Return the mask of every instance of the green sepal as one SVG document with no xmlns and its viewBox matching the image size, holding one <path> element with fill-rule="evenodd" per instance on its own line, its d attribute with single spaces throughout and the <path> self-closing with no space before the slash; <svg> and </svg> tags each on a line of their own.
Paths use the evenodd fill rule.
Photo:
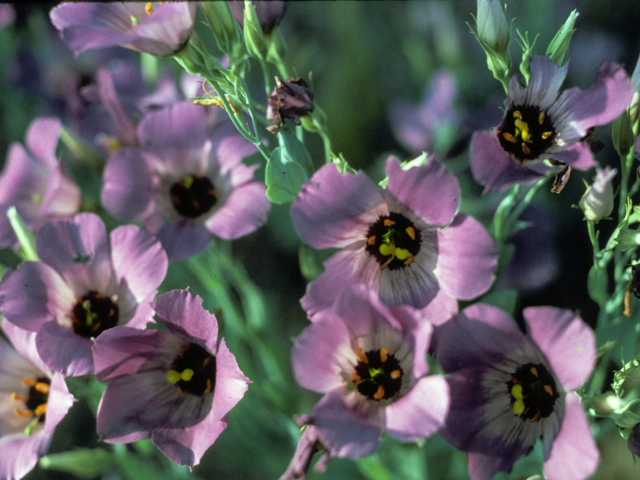
<svg viewBox="0 0 640 480">
<path fill-rule="evenodd" d="M 572 35 L 575 31 L 574 24 L 579 14 L 577 10 L 573 10 L 565 22 L 551 41 L 547 49 L 546 54 L 551 60 L 555 64 L 561 67 L 566 63 L 568 56 L 569 46 Z"/>
</svg>

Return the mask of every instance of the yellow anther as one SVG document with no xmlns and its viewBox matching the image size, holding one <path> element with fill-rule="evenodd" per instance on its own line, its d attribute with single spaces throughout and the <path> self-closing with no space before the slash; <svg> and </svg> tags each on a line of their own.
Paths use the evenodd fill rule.
<svg viewBox="0 0 640 480">
<path fill-rule="evenodd" d="M 522 119 L 523 118 L 521 112 L 518 110 L 517 110 L 513 112 L 513 118 L 520 119 Z"/>
<path fill-rule="evenodd" d="M 138 20 L 134 15 L 130 15 L 130 20 L 133 26 L 136 26 L 138 24 Z"/>
<path fill-rule="evenodd" d="M 170 383 L 174 384 L 181 380 L 181 374 L 178 372 L 174 370 L 170 370 L 167 374 L 167 379 Z"/>
<path fill-rule="evenodd" d="M 411 240 L 415 240 L 415 229 L 412 227 L 410 226 L 406 228 L 405 231 L 407 234 L 411 239 Z"/>
<path fill-rule="evenodd" d="M 539 125 L 542 125 L 545 117 L 545 111 L 542 111 L 539 113 L 538 120 Z"/>
<path fill-rule="evenodd" d="M 380 245 L 379 250 L 380 253 L 385 256 L 392 255 L 394 254 L 396 249 L 394 244 L 392 243 L 390 244 L 384 243 Z"/>
<path fill-rule="evenodd" d="M 415 259 L 414 255 L 410 253 L 408 258 L 404 261 L 404 264 L 408 266 L 412 264 L 413 263 Z"/>
<path fill-rule="evenodd" d="M 517 415 L 521 415 L 524 411 L 525 410 L 525 406 L 523 400 L 516 400 L 511 407 L 513 412 Z"/>
<path fill-rule="evenodd" d="M 382 348 L 380 352 L 380 358 L 382 363 L 384 363 L 388 360 L 387 359 L 389 353 L 389 350 L 385 348 Z"/>
<path fill-rule="evenodd" d="M 27 377 L 22 380 L 22 384 L 26 386 L 33 387 L 37 383 L 37 379 L 34 377 Z"/>
<path fill-rule="evenodd" d="M 376 392 L 373 396 L 373 397 L 375 400 L 379 400 L 383 398 L 385 394 L 385 390 L 384 390 L 383 386 L 379 386 L 377 391 Z"/>
<path fill-rule="evenodd" d="M 521 145 L 523 153 L 527 155 L 529 155 L 531 152 L 528 146 L 523 142 Z"/>
<path fill-rule="evenodd" d="M 37 382 L 34 387 L 36 391 L 37 391 L 43 394 L 48 394 L 50 389 L 50 385 L 46 383 L 42 382 Z"/>
<path fill-rule="evenodd" d="M 384 226 L 389 227 L 395 225 L 395 222 L 389 219 L 385 219 L 383 222 Z"/>
<path fill-rule="evenodd" d="M 401 374 L 401 371 L 398 369 L 394 370 L 390 373 L 390 378 L 395 380 L 396 379 L 400 378 Z"/>
<path fill-rule="evenodd" d="M 364 353 L 363 349 L 361 348 L 359 348 L 356 352 L 357 357 L 364 363 L 367 364 L 369 363 L 367 356 Z"/>
<path fill-rule="evenodd" d="M 400 248 L 396 248 L 394 251 L 395 255 L 398 259 L 403 261 L 407 259 L 411 254 L 408 250 Z"/>
<path fill-rule="evenodd" d="M 213 388 L 212 383 L 210 379 L 208 379 L 206 380 L 207 386 L 204 392 L 205 394 L 211 392 Z"/>
<path fill-rule="evenodd" d="M 22 410 L 15 408 L 14 411 L 15 414 L 23 418 L 29 418 L 33 417 L 33 412 L 32 412 L 29 410 Z"/>
<path fill-rule="evenodd" d="M 376 236 L 374 235 L 368 238 L 367 243 L 367 244 L 372 246 L 375 245 L 376 240 Z"/>
<path fill-rule="evenodd" d="M 538 377 L 538 372 L 536 367 L 534 365 L 532 368 L 531 366 L 530 372 L 536 377 Z"/>
<path fill-rule="evenodd" d="M 504 139 L 511 143 L 516 143 L 516 141 L 515 137 L 511 134 L 507 132 L 503 132 L 502 135 Z"/>
<path fill-rule="evenodd" d="M 539 419 L 541 415 L 542 414 L 538 411 L 529 421 L 531 423 L 536 423 Z"/>
<path fill-rule="evenodd" d="M 145 6 L 145 12 L 148 14 L 146 15 L 151 15 L 153 12 L 153 4 L 151 3 L 146 3 Z"/>
<path fill-rule="evenodd" d="M 350 374 L 350 378 L 354 383 L 358 383 L 362 380 L 361 378 L 357 373 L 353 372 Z"/>
<path fill-rule="evenodd" d="M 543 132 L 541 136 L 542 139 L 545 140 L 550 137 L 553 133 L 552 131 L 546 131 L 548 132 Z"/>
<path fill-rule="evenodd" d="M 40 416 L 45 414 L 46 412 L 47 407 L 47 403 L 43 403 L 43 404 L 38 405 L 34 411 L 35 415 Z"/>
<path fill-rule="evenodd" d="M 188 369 L 188 368 L 181 372 L 180 376 L 181 380 L 186 381 L 190 381 L 194 375 L 194 371 L 192 369 Z"/>
<path fill-rule="evenodd" d="M 530 135 L 530 131 L 527 123 L 519 119 L 515 121 L 516 131 L 516 133 L 520 132 L 519 133 L 523 140 L 524 141 L 528 143 L 532 143 L 533 140 L 531 139 Z"/>
<path fill-rule="evenodd" d="M 11 394 L 11 399 L 15 401 L 27 402 L 30 399 L 26 396 L 24 396 L 14 392 L 12 393 Z"/>
<path fill-rule="evenodd" d="M 512 386 L 511 391 L 511 395 L 517 400 L 521 400 L 523 397 L 523 392 L 522 385 L 516 384 Z"/>
<path fill-rule="evenodd" d="M 544 385 L 544 390 L 550 395 L 548 396 L 553 396 L 554 394 L 553 388 L 549 385 Z"/>
</svg>

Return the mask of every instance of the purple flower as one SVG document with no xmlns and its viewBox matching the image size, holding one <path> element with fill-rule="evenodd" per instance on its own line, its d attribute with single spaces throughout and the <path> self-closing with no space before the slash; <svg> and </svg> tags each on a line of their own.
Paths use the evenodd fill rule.
<svg viewBox="0 0 640 480">
<path fill-rule="evenodd" d="M 67 413 L 75 399 L 69 392 L 63 377 L 52 372 L 41 360 L 36 350 L 34 333 L 16 327 L 5 319 L 1 324 L 4 332 L 12 343 L 13 347 L 0 337 L 0 403 L 2 407 L 0 414 L 0 479 L 15 480 L 23 477 L 34 468 L 39 458 L 46 453 L 57 425 Z"/>
<path fill-rule="evenodd" d="M 376 291 L 384 303 L 390 306 L 403 304 L 422 309 L 438 295 L 440 299 L 471 299 L 485 292 L 493 282 L 497 259 L 495 243 L 481 224 L 471 217 L 463 214 L 456 215 L 460 194 L 457 180 L 431 156 L 423 165 L 404 170 L 395 158 L 390 157 L 385 164 L 389 180 L 386 189 L 379 188 L 363 173 L 341 175 L 334 164 L 325 165 L 304 185 L 292 205 L 291 213 L 295 228 L 303 240 L 314 248 L 337 248 L 342 249 L 325 262 L 325 272 L 309 284 L 302 305 L 310 316 L 329 306 L 347 285 L 364 284 Z"/>
<path fill-rule="evenodd" d="M 288 2 L 284 1 L 254 1 L 253 3 L 260 25 L 264 34 L 270 34 L 279 24 L 284 16 L 288 6 Z M 229 4 L 235 18 L 241 26 L 244 26 L 244 1 L 230 1 Z"/>
<path fill-rule="evenodd" d="M 38 118 L 31 123 L 26 135 L 26 150 L 20 143 L 14 143 L 10 147 L 5 167 L 0 179 L 0 246 L 18 246 L 18 241 L 6 214 L 9 207 L 13 205 L 30 230 L 36 230 L 44 221 L 71 216 L 77 212 L 81 201 L 80 191 L 68 174 L 62 162 L 56 157 L 55 152 L 59 138 L 61 126 L 60 121 L 54 118 Z"/>
<path fill-rule="evenodd" d="M 621 66 L 608 62 L 603 62 L 599 70 L 598 79 L 586 92 L 576 88 L 558 92 L 567 74 L 568 63 L 560 68 L 544 56 L 534 56 L 531 60 L 531 77 L 527 87 L 521 86 L 516 76 L 511 79 L 508 96 L 504 103 L 505 113 L 501 124 L 491 132 L 475 132 L 472 139 L 470 158 L 472 174 L 477 182 L 485 186 L 485 191 L 492 190 L 500 191 L 520 183 L 526 184 L 533 183 L 555 169 L 541 162 L 545 159 L 553 160 L 584 170 L 596 165 L 586 137 L 590 128 L 608 123 L 622 113 L 630 104 L 633 94 L 633 88 L 629 78 Z"/>
<path fill-rule="evenodd" d="M 414 441 L 431 435 L 441 426 L 447 411 L 449 402 L 447 384 L 440 375 L 427 376 L 426 352 L 430 341 L 432 326 L 427 322 L 416 322 L 407 309 L 400 307 L 392 310 L 385 306 L 371 290 L 361 287 L 344 290 L 331 307 L 319 313 L 313 324 L 296 339 L 292 354 L 293 369 L 297 382 L 306 389 L 325 394 L 312 410 L 312 423 L 319 438 L 332 456 L 360 457 L 371 454 L 378 449 L 383 431 L 402 441 Z"/>
<path fill-rule="evenodd" d="M 528 307 L 523 312 L 528 333 L 524 335 L 508 315 L 495 307 L 478 304 L 469 307 L 436 330 L 435 348 L 440 365 L 446 373 L 451 393 L 451 407 L 441 434 L 454 446 L 468 453 L 468 464 L 472 480 L 490 480 L 497 472 L 509 472 L 518 458 L 531 450 L 537 440 L 541 438 L 544 457 L 544 475 L 549 480 L 583 480 L 590 476 L 597 467 L 599 455 L 587 418 L 574 391 L 588 378 L 594 366 L 596 355 L 594 334 L 574 312 L 551 307 Z"/>
<path fill-rule="evenodd" d="M 255 146 L 242 137 L 228 120 L 217 123 L 212 128 L 208 126 L 205 108 L 185 101 L 146 115 L 137 130 L 141 149 L 125 148 L 114 153 L 109 159 L 105 169 L 102 201 L 108 211 L 117 217 L 126 220 L 140 220 L 148 230 L 158 236 L 171 261 L 183 260 L 199 253 L 208 245 L 214 235 L 224 239 L 234 239 L 250 233 L 265 223 L 270 205 L 266 197 L 264 183 L 253 180 L 253 172 L 258 166 L 248 167 L 242 163 L 242 158 L 257 151 Z"/>
<path fill-rule="evenodd" d="M 184 290 L 175 290 L 156 297 L 154 309 L 169 330 L 143 330 L 124 327 L 111 329 L 96 339 L 93 349 L 98 380 L 109 383 L 101 400 L 97 416 L 97 431 L 101 439 L 109 443 L 127 443 L 148 438 L 174 462 L 192 467 L 200 462 L 201 457 L 227 425 L 227 414 L 242 398 L 248 387 L 249 380 L 240 370 L 234 357 L 229 351 L 223 339 L 218 340 L 218 327 L 216 317 L 203 309 L 201 298 Z"/>
<path fill-rule="evenodd" d="M 36 234 L 36 247 L 40 262 L 23 262 L 15 271 L 7 272 L 0 283 L 0 312 L 11 322 L 20 327 L 37 333 L 36 345 L 43 360 L 50 368 L 65 375 L 77 376 L 93 373 L 92 340 L 104 331 L 117 325 L 124 325 L 144 329 L 148 322 L 153 322 L 153 311 L 149 303 L 154 296 L 167 271 L 168 260 L 157 239 L 133 224 L 115 228 L 109 236 L 101 219 L 96 214 L 82 213 L 70 219 L 46 223 Z"/>
<path fill-rule="evenodd" d="M 85 50 L 120 46 L 157 56 L 169 56 L 180 50 L 188 41 L 195 18 L 196 2 L 160 3 L 79 3 L 71 2 L 60 4 L 51 10 L 50 17 L 53 24 L 60 31 L 60 35 L 77 56 Z"/>
</svg>

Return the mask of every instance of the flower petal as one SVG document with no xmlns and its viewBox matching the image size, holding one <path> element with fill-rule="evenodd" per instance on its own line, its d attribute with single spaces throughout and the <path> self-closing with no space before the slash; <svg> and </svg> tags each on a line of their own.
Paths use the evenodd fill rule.
<svg viewBox="0 0 640 480">
<path fill-rule="evenodd" d="M 55 118 L 43 117 L 35 120 L 31 123 L 27 132 L 25 140 L 26 145 L 33 155 L 50 168 L 55 167 L 58 163 L 55 153 L 57 145 L 59 140 L 61 128 L 61 123 L 59 119 Z"/>
<path fill-rule="evenodd" d="M 427 224 L 435 226 L 443 226 L 448 224 L 454 216 L 459 206 L 460 198 L 460 192 L 457 180 L 443 165 L 436 161 L 434 156 L 430 156 L 425 165 L 403 170 L 396 158 L 390 157 L 386 163 L 386 171 L 389 179 L 387 190 L 409 209 L 422 218 Z"/>
<path fill-rule="evenodd" d="M 390 435 L 402 441 L 415 441 L 429 436 L 441 428 L 444 423 L 449 408 L 449 391 L 448 384 L 442 376 L 435 375 L 421 378 L 406 395 L 385 408 L 386 421 L 386 428 Z"/>
<path fill-rule="evenodd" d="M 588 378 L 594 367 L 596 356 L 594 332 L 574 312 L 553 307 L 531 307 L 524 309 L 523 314 L 531 336 L 540 349 L 544 353 L 554 372 L 566 391 L 575 390 Z"/>
<path fill-rule="evenodd" d="M 547 56 L 537 55 L 532 57 L 530 61 L 531 67 L 531 76 L 527 87 L 521 86 L 516 76 L 512 77 L 509 87 L 509 95 L 505 105 L 533 105 L 539 107 L 541 111 L 550 108 L 556 99 L 561 86 L 567 74 L 568 68 L 568 63 L 561 67 L 556 66 Z"/>
<path fill-rule="evenodd" d="M 203 225 L 193 223 L 186 221 L 179 221 L 168 224 L 160 217 L 153 216 L 144 221 L 144 227 L 159 238 L 163 247 L 166 252 L 170 262 L 178 262 L 194 256 L 201 252 L 211 243 L 212 235 Z"/>
<path fill-rule="evenodd" d="M 265 193 L 267 187 L 262 183 L 254 181 L 234 189 L 221 208 L 214 213 L 206 222 L 206 227 L 212 234 L 224 239 L 235 239 L 248 234 L 265 224 L 270 205 Z"/>
<path fill-rule="evenodd" d="M 558 160 L 572 166 L 574 168 L 581 170 L 586 170 L 597 165 L 597 163 L 587 142 L 577 142 L 570 146 L 559 151 L 550 150 L 547 157 L 553 159 Z"/>
<path fill-rule="evenodd" d="M 488 290 L 495 279 L 495 272 L 497 267 L 498 253 L 496 245 L 494 241 L 482 225 L 472 217 L 462 214 L 456 216 L 452 224 L 444 229 L 438 230 L 438 252 L 437 263 L 434 273 L 438 279 L 441 288 L 450 295 L 456 298 L 467 300 L 477 297 Z"/>
<path fill-rule="evenodd" d="M 29 436 L 19 433 L 4 436 L 0 438 L 0 449 L 3 453 L 0 459 L 0 478 L 7 479 L 20 479 L 29 473 L 36 465 L 39 458 L 45 454 L 49 447 L 52 437 L 52 433 L 47 434 L 42 430 Z"/>
<path fill-rule="evenodd" d="M 65 376 L 73 376 L 90 375 L 94 373 L 93 357 L 91 350 L 92 342 L 88 339 L 76 334 L 71 330 L 63 327 L 54 321 L 51 321 L 44 324 L 38 331 L 36 337 L 36 344 L 39 353 L 43 361 L 53 370 L 60 373 Z"/>
<path fill-rule="evenodd" d="M 291 214 L 295 229 L 304 242 L 317 249 L 334 247 L 341 248 L 365 237 L 371 224 L 375 222 L 379 216 L 389 213 L 379 188 L 362 172 L 353 175 L 339 173 L 335 164 L 328 164 L 321 167 L 303 187 L 292 203 Z"/>
</svg>

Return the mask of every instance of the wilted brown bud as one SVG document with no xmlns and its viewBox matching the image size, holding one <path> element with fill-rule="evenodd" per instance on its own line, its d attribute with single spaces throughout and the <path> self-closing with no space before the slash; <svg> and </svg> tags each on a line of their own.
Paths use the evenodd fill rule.
<svg viewBox="0 0 640 480">
<path fill-rule="evenodd" d="M 268 98 L 267 119 L 277 121 L 267 129 L 272 133 L 277 134 L 282 123 L 286 119 L 291 119 L 296 125 L 300 125 L 300 117 L 305 115 L 313 111 L 313 94 L 309 88 L 305 80 L 301 78 L 289 78 L 285 81 L 277 80 L 277 84 L 273 91 Z"/>
</svg>

